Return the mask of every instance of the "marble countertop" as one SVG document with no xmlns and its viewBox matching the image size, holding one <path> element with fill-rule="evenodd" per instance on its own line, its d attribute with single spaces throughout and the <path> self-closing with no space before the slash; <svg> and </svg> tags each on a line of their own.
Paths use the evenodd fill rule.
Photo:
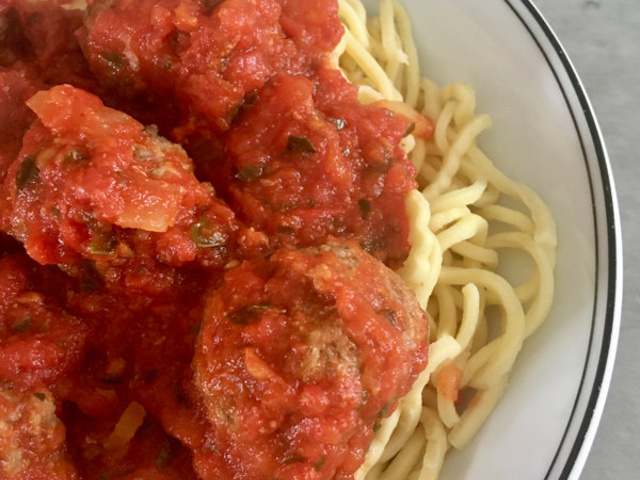
<svg viewBox="0 0 640 480">
<path fill-rule="evenodd" d="M 640 8 L 637 0 L 533 0 L 559 38 L 581 79 L 594 108 L 604 136 L 611 163 L 618 196 L 622 225 L 624 261 L 624 292 L 620 338 L 613 377 L 604 413 L 590 454 L 580 480 L 628 480 L 640 478 L 640 328 L 640 253 L 634 247 L 640 243 L 640 221 L 634 217 L 640 203 L 640 152 L 634 142 L 640 135 Z"/>
</svg>

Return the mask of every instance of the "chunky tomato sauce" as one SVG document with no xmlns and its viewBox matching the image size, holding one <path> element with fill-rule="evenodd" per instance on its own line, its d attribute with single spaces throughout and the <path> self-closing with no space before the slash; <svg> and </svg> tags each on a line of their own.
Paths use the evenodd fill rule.
<svg viewBox="0 0 640 480">
<path fill-rule="evenodd" d="M 356 91 L 335 68 L 330 54 L 342 35 L 336 3 L 295 0 L 106 0 L 89 2 L 86 12 L 58 6 L 65 3 L 0 0 L 0 477 L 10 479 L 350 479 L 363 461 L 374 431 L 426 365 L 428 322 L 408 289 L 394 272 L 409 253 L 405 195 L 416 186 L 413 167 L 398 144 L 411 128 L 411 120 L 380 105 L 361 105 Z"/>
</svg>

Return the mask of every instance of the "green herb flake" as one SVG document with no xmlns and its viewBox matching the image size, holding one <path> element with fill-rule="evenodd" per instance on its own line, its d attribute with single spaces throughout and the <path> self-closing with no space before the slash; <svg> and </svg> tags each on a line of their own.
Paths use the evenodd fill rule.
<svg viewBox="0 0 640 480">
<path fill-rule="evenodd" d="M 382 408 L 379 412 L 378 414 L 378 418 L 382 419 L 387 417 L 391 410 L 392 406 L 393 405 L 391 401 L 389 401 L 384 404 Z"/>
<path fill-rule="evenodd" d="M 103 284 L 103 280 L 96 268 L 94 262 L 87 262 L 84 267 L 79 279 L 79 287 L 81 292 L 87 294 L 93 293 L 100 289 Z"/>
<path fill-rule="evenodd" d="M 264 173 L 264 167 L 261 165 L 248 165 L 243 167 L 236 173 L 235 177 L 242 181 L 253 181 L 261 177 Z"/>
<path fill-rule="evenodd" d="M 190 234 L 191 238 L 196 245 L 201 248 L 212 248 L 223 247 L 225 244 L 225 235 L 221 232 L 205 218 L 201 218 L 197 223 L 193 224 L 190 228 Z"/>
<path fill-rule="evenodd" d="M 301 136 L 289 135 L 287 145 L 287 150 L 292 152 L 303 153 L 316 153 L 317 151 L 310 139 L 306 137 Z"/>
<path fill-rule="evenodd" d="M 13 324 L 11 328 L 12 331 L 15 332 L 19 333 L 28 331 L 31 328 L 32 324 L 32 319 L 29 317 L 24 317 Z"/>
<path fill-rule="evenodd" d="M 61 213 L 60 209 L 56 206 L 52 206 L 50 210 L 51 215 L 52 215 L 55 220 L 59 221 L 61 217 Z"/>
<path fill-rule="evenodd" d="M 313 468 L 318 472 L 322 469 L 324 464 L 326 461 L 326 455 L 323 455 L 320 459 L 313 464 Z"/>
<path fill-rule="evenodd" d="M 283 465 L 287 465 L 297 463 L 301 463 L 305 461 L 306 460 L 304 456 L 297 454 L 295 454 L 285 458 L 282 462 Z"/>
<path fill-rule="evenodd" d="M 412 134 L 414 131 L 416 127 L 416 123 L 414 122 L 412 123 L 411 123 L 405 132 L 403 136 L 404 137 L 406 137 Z"/>
<path fill-rule="evenodd" d="M 203 15 L 208 16 L 206 17 L 211 16 L 216 7 L 221 3 L 222 3 L 222 0 L 202 0 L 201 4 L 202 4 Z"/>
<path fill-rule="evenodd" d="M 396 328 L 399 328 L 397 320 L 397 312 L 393 310 L 389 309 L 384 309 L 382 313 L 390 324 Z"/>
<path fill-rule="evenodd" d="M 170 463 L 172 459 L 173 454 L 173 450 L 170 441 L 165 441 L 162 445 L 156 457 L 154 462 L 156 467 L 160 469 L 166 468 Z"/>
<path fill-rule="evenodd" d="M 258 103 L 259 99 L 259 95 L 256 91 L 252 91 L 248 93 L 244 97 L 241 108 L 244 110 L 249 110 L 255 106 Z"/>
<path fill-rule="evenodd" d="M 247 305 L 233 312 L 226 314 L 227 319 L 233 323 L 239 325 L 245 325 L 257 321 L 262 313 L 262 312 L 273 307 L 270 303 Z"/>
<path fill-rule="evenodd" d="M 278 233 L 293 235 L 297 232 L 295 228 L 288 225 L 279 225 L 277 228 Z"/>
<path fill-rule="evenodd" d="M 39 169 L 36 162 L 36 158 L 31 155 L 27 155 L 23 160 L 18 168 L 18 170 L 15 178 L 16 186 L 18 192 L 22 191 L 26 187 L 37 179 L 39 175 Z"/>
<path fill-rule="evenodd" d="M 361 199 L 357 202 L 360 208 L 362 216 L 362 218 L 366 220 L 368 218 L 371 211 L 371 203 L 369 200 L 365 199 Z"/>
<path fill-rule="evenodd" d="M 118 244 L 117 238 L 113 234 L 109 233 L 97 233 L 92 239 L 89 246 L 89 250 L 91 254 L 96 255 L 113 255 Z"/>
<path fill-rule="evenodd" d="M 108 62 L 111 67 L 116 70 L 120 70 L 124 68 L 126 64 L 124 57 L 120 54 L 116 52 L 110 51 L 100 52 L 101 57 Z"/>
</svg>

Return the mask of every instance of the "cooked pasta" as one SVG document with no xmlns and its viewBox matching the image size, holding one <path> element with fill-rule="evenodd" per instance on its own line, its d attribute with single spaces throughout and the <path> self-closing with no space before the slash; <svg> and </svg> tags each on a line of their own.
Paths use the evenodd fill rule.
<svg viewBox="0 0 640 480">
<path fill-rule="evenodd" d="M 475 93 L 470 85 L 458 83 L 440 87 L 420 75 L 417 51 L 412 36 L 409 16 L 396 0 L 381 0 L 379 17 L 368 18 L 364 6 L 357 0 L 339 0 L 340 16 L 347 32 L 335 53 L 340 67 L 349 80 L 360 86 L 360 100 L 366 103 L 376 101 L 401 102 L 413 110 L 434 120 L 434 136 L 428 140 L 408 137 L 405 147 L 418 171 L 420 189 L 408 197 L 407 206 L 412 222 L 410 238 L 412 250 L 400 273 L 429 314 L 431 331 L 430 357 L 428 366 L 416 382 L 412 391 L 399 402 L 398 409 L 384 421 L 376 435 L 365 462 L 356 477 L 362 479 L 436 479 L 449 448 L 463 448 L 473 437 L 499 401 L 524 340 L 536 330 L 547 316 L 553 298 L 556 231 L 554 220 L 547 206 L 531 188 L 503 174 L 476 144 L 477 137 L 492 124 L 489 116 L 475 113 Z M 509 281 L 500 262 L 504 249 L 519 251 L 524 265 L 533 265 L 525 282 Z"/>
</svg>

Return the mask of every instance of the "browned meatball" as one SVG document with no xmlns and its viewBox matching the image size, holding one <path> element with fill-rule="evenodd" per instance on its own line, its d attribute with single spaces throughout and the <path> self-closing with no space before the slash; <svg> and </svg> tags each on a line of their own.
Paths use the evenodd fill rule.
<svg viewBox="0 0 640 480">
<path fill-rule="evenodd" d="M 362 462 L 377 423 L 393 409 L 398 398 L 408 392 L 418 373 L 426 365 L 428 323 L 413 294 L 397 275 L 355 244 L 330 243 L 324 246 L 303 249 L 283 248 L 267 258 L 248 261 L 227 272 L 224 285 L 209 300 L 194 361 L 196 380 L 211 428 L 208 442 L 196 456 L 196 466 L 203 478 L 269 478 L 292 479 L 349 478 Z"/>
</svg>

